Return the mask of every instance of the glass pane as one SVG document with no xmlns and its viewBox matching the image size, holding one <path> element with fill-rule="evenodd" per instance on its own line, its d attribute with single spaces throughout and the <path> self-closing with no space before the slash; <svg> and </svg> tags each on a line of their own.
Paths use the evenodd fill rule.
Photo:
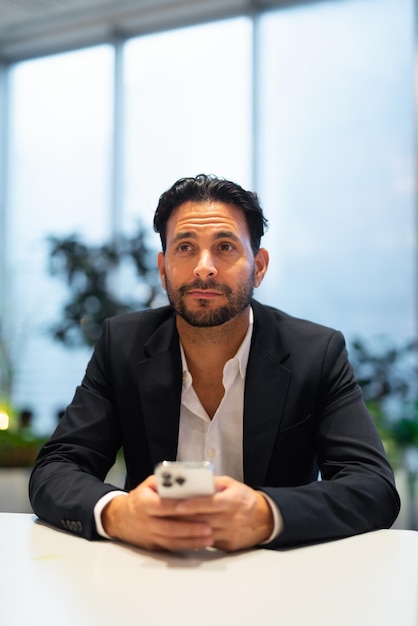
<svg viewBox="0 0 418 626">
<path fill-rule="evenodd" d="M 137 223 L 139 215 L 145 224 L 149 225 L 160 194 L 179 178 L 204 173 L 214 173 L 248 186 L 251 172 L 251 49 L 252 32 L 250 19 L 240 18 L 133 39 L 125 48 L 126 154 L 126 224 L 128 228 Z"/>
<path fill-rule="evenodd" d="M 412 0 L 354 0 L 319 4 L 266 14 L 261 23 L 262 61 L 260 163 L 260 191 L 272 226 L 265 244 L 271 249 L 272 266 L 264 287 L 271 301 L 291 313 L 340 328 L 350 336 L 384 334 L 394 338 L 411 337 L 414 333 L 414 122 L 413 99 L 414 20 Z"/>
<path fill-rule="evenodd" d="M 106 46 L 22 63 L 13 68 L 10 77 L 12 121 L 10 132 L 10 173 L 8 215 L 9 312 L 7 333 L 11 346 L 15 371 L 13 397 L 16 408 L 28 407 L 34 410 L 37 428 L 50 430 L 54 423 L 56 411 L 68 402 L 84 371 L 87 352 L 65 350 L 49 338 L 47 329 L 54 321 L 66 291 L 63 283 L 48 276 L 48 236 L 78 233 L 88 241 L 98 241 L 109 235 L 110 222 L 109 195 L 110 149 L 112 117 L 112 88 L 113 50 Z"/>
</svg>

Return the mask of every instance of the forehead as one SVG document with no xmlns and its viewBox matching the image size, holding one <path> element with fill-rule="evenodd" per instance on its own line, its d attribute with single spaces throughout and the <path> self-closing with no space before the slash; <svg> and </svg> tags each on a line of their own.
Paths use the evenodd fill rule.
<svg viewBox="0 0 418 626">
<path fill-rule="evenodd" d="M 205 232 L 209 233 L 217 231 L 230 231 L 241 237 L 249 237 L 249 232 L 244 213 L 236 206 L 220 202 L 205 201 L 201 202 L 187 201 L 179 206 L 174 210 L 167 223 L 167 234 L 169 238 L 177 235 L 182 232 L 189 233 L 198 233 Z"/>
</svg>

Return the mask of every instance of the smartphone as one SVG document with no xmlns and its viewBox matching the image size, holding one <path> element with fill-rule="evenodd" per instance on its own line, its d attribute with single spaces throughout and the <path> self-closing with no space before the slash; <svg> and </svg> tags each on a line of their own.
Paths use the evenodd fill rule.
<svg viewBox="0 0 418 626">
<path fill-rule="evenodd" d="M 155 471 L 157 479 L 157 490 L 160 496 L 164 498 L 183 499 L 193 497 L 213 494 L 215 490 L 214 483 L 214 466 L 209 462 L 186 462 L 164 461 L 156 466 Z"/>
</svg>

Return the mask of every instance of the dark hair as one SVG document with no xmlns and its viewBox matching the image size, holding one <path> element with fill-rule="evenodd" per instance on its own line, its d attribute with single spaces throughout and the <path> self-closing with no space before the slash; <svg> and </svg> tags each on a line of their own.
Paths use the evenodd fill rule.
<svg viewBox="0 0 418 626">
<path fill-rule="evenodd" d="M 236 183 L 210 175 L 200 174 L 199 176 L 180 179 L 169 189 L 160 196 L 159 201 L 154 217 L 154 230 L 160 235 L 163 251 L 166 251 L 166 235 L 167 223 L 171 215 L 176 208 L 187 201 L 201 202 L 210 201 L 216 201 L 235 206 L 243 212 L 249 230 L 252 250 L 255 254 L 260 246 L 260 242 L 269 221 L 265 218 L 256 193 L 245 190 Z"/>
</svg>

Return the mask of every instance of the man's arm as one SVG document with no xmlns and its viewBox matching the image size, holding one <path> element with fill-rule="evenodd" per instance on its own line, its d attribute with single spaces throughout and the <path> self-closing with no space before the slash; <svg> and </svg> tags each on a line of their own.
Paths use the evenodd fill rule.
<svg viewBox="0 0 418 626">
<path fill-rule="evenodd" d="M 52 436 L 41 450 L 31 474 L 29 485 L 29 494 L 33 510 L 42 519 L 54 525 L 89 539 L 98 538 L 93 510 L 96 504 L 102 497 L 117 488 L 104 482 L 107 474 L 115 461 L 117 452 L 121 445 L 121 436 L 113 402 L 113 384 L 106 372 L 102 337 L 94 352 L 81 385 L 77 388 L 73 399 Z"/>
<path fill-rule="evenodd" d="M 377 428 L 365 405 L 362 393 L 348 359 L 345 343 L 341 333 L 335 332 L 330 337 L 325 355 L 321 361 L 321 373 L 312 442 L 320 470 L 320 480 L 305 485 L 277 487 L 267 485 L 259 487 L 277 504 L 283 519 L 283 531 L 268 545 L 272 548 L 308 542 L 322 541 L 361 533 L 376 529 L 390 527 L 398 515 L 400 504 L 392 470 L 385 453 Z"/>
</svg>

